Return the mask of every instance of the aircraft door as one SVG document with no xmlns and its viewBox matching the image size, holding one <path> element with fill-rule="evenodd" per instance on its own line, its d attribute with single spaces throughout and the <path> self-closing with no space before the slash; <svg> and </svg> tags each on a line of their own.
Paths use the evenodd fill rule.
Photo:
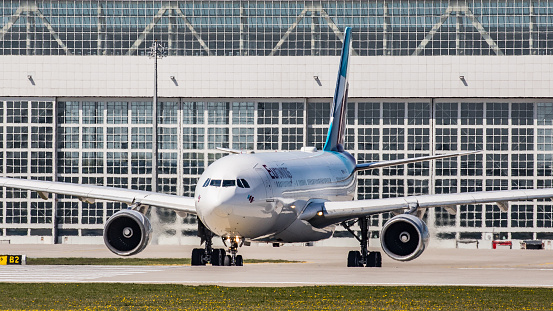
<svg viewBox="0 0 553 311">
<path fill-rule="evenodd" d="M 272 198 L 273 196 L 273 185 L 271 177 L 270 177 L 265 169 L 256 167 L 256 169 L 255 170 L 262 181 L 266 192 L 266 198 Z"/>
</svg>

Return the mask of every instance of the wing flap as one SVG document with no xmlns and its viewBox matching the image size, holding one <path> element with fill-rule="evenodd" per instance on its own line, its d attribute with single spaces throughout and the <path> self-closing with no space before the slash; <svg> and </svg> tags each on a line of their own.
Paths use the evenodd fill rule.
<svg viewBox="0 0 553 311">
<path fill-rule="evenodd" d="M 7 178 L 0 177 L 0 186 L 35 191 L 44 195 L 50 193 L 54 193 L 63 195 L 74 196 L 85 202 L 92 202 L 95 200 L 100 200 L 120 202 L 130 205 L 134 203 L 171 209 L 177 211 L 188 213 L 196 214 L 194 198 L 184 197 L 175 195 L 163 194 L 152 192 L 102 186 L 74 184 L 59 182 L 31 180 Z"/>
</svg>

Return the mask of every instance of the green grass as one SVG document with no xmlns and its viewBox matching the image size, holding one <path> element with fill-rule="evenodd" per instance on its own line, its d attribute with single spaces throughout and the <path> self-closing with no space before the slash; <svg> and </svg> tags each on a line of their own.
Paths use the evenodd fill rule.
<svg viewBox="0 0 553 311">
<path fill-rule="evenodd" d="M 535 288 L 427 287 L 362 287 L 330 286 L 326 287 L 242 288 L 207 286 L 112 284 L 46 284 L 0 283 L 0 309 L 109 310 L 175 310 L 179 309 L 192 310 L 232 309 L 245 310 L 408 310 L 551 310 L 553 306 L 553 289 Z"/>
<path fill-rule="evenodd" d="M 27 264 L 30 265 L 190 265 L 190 258 L 137 258 L 131 257 L 133 258 L 27 258 Z M 291 263 L 295 261 L 277 260 L 244 259 L 245 264 L 252 263 Z"/>
</svg>

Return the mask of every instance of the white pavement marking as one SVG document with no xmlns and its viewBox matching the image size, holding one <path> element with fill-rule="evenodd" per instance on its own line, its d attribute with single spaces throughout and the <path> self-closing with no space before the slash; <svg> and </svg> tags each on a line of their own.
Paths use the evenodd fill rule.
<svg viewBox="0 0 553 311">
<path fill-rule="evenodd" d="M 134 281 L 131 283 L 142 284 L 177 284 L 197 286 L 198 285 L 207 285 L 247 287 L 253 287 L 266 286 L 271 287 L 294 286 L 459 286 L 482 287 L 510 287 L 553 288 L 552 284 L 518 283 L 453 283 L 431 282 L 407 282 L 403 283 L 387 282 L 300 282 L 302 281 L 294 282 L 281 281 L 269 282 L 227 281 L 219 281 L 215 282 L 205 281 L 182 281 L 178 282 L 156 281 Z M 123 281 L 91 281 L 88 283 L 130 283 Z"/>
<path fill-rule="evenodd" d="M 489 267 L 487 268 L 483 267 L 479 268 L 466 267 L 464 268 L 458 268 L 456 269 L 463 270 L 498 270 L 505 271 L 503 270 L 523 271 L 549 271 L 553 272 L 553 268 L 510 268 L 496 267 L 498 268 L 493 267 Z"/>
<path fill-rule="evenodd" d="M 61 265 L 59 266 L 5 266 L 0 269 L 0 282 L 76 282 L 91 281 L 96 279 L 130 275 L 137 274 L 162 271 L 168 267 L 128 266 L 69 266 Z"/>
</svg>

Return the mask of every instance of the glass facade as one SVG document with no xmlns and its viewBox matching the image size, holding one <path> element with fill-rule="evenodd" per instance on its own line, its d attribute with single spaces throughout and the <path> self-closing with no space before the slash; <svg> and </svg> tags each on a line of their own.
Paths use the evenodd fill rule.
<svg viewBox="0 0 553 311">
<path fill-rule="evenodd" d="M 157 110 L 158 127 L 154 130 L 151 101 L 131 99 L 73 99 L 0 100 L 0 117 L 5 121 L 0 127 L 1 174 L 5 176 L 101 185 L 152 191 L 153 171 L 158 170 L 158 191 L 192 197 L 197 180 L 207 166 L 225 154 L 213 149 L 222 146 L 260 151 L 271 150 L 297 150 L 306 145 L 322 149 L 327 129 L 330 100 L 253 99 L 249 100 L 214 99 L 207 101 L 174 98 L 161 100 Z M 411 195 L 553 187 L 553 126 L 550 101 L 479 99 L 458 100 L 426 99 L 349 100 L 346 148 L 361 162 L 398 159 L 447 152 L 482 150 L 480 154 L 360 172 L 357 194 L 358 199 L 385 198 Z M 36 193 L 5 188 L 1 193 L 0 228 L 8 229 L 6 235 L 30 236 L 35 235 L 52 236 L 54 227 L 60 236 L 98 236 L 107 219 L 124 205 L 100 202 L 89 204 L 70 197 L 58 196 L 56 205 L 53 200 L 43 201 Z M 457 207 L 457 215 L 451 215 L 443 208 L 429 209 L 426 219 L 432 231 L 444 238 L 455 238 L 461 236 L 481 237 L 482 233 L 500 230 L 509 238 L 515 239 L 521 231 L 532 238 L 543 236 L 551 226 L 552 212 L 546 201 L 515 202 L 508 213 L 503 213 L 494 205 L 470 205 Z M 195 236 L 195 217 L 181 218 L 171 211 L 157 210 L 149 215 L 168 225 L 168 235 Z M 386 214 L 371 216 L 372 236 L 378 237 L 378 230 L 391 216 Z M 157 132 L 158 161 L 152 163 L 152 136 Z M 336 236 L 348 236 L 339 231 Z"/>
<path fill-rule="evenodd" d="M 153 41 L 163 42 L 170 56 L 334 56 L 340 53 L 342 33 L 346 26 L 353 27 L 353 53 L 362 56 L 393 55 L 553 55 L 553 1 L 514 0 L 510 1 L 383 0 L 367 1 L 25 1 L 0 0 L 0 55 L 146 55 Z M 0 175 L 147 190 L 191 196 L 197 180 L 207 166 L 225 155 L 214 148 L 219 147 L 255 150 L 298 150 L 304 146 L 322 147 L 327 133 L 330 99 L 290 98 L 214 98 L 207 100 L 184 98 L 163 98 L 154 113 L 150 98 L 0 98 Z M 470 98 L 461 100 L 399 98 L 379 99 L 350 99 L 345 147 L 361 162 L 378 161 L 470 150 L 484 150 L 481 154 L 361 172 L 356 196 L 360 199 L 381 198 L 411 195 L 553 187 L 553 102 L 547 100 Z M 117 203 L 85 203 L 69 197 L 57 196 L 55 200 L 44 201 L 35 193 L 4 188 L 0 193 L 0 236 L 100 236 L 104 221 L 124 205 Z M 553 218 L 551 206 L 545 201 L 514 203 L 506 214 L 493 205 L 457 206 L 457 215 L 450 215 L 445 207 L 429 210 L 426 219 L 432 231 L 444 239 L 481 238 L 483 233 L 501 230 L 501 238 L 548 238 Z M 148 216 L 165 224 L 169 235 L 195 237 L 195 217 L 181 218 L 171 211 L 155 210 Z M 381 227 L 392 215 L 388 213 L 370 217 L 371 237 L 377 238 Z M 154 149 L 158 151 L 157 161 L 151 156 Z M 350 236 L 339 230 L 336 237 Z"/>
<path fill-rule="evenodd" d="M 98 1 L 28 1 L 0 0 L 0 55 L 144 55 L 155 40 L 166 44 L 170 55 L 253 55 L 268 56 L 339 55 L 343 29 L 347 26 L 353 27 L 353 49 L 359 55 L 553 55 L 553 2 L 546 0 L 510 0 L 506 1 L 488 0 L 457 1 L 435 0 L 310 1 Z"/>
</svg>

